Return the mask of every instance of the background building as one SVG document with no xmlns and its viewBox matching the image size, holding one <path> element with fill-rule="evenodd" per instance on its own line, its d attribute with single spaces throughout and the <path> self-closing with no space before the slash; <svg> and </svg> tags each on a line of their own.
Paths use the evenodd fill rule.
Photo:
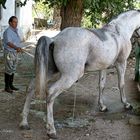
<svg viewBox="0 0 140 140">
<path fill-rule="evenodd" d="M 18 20 L 18 25 L 19 33 L 21 37 L 22 40 L 26 39 L 32 28 L 32 4 L 33 0 L 28 0 L 25 6 L 22 6 L 22 7 L 18 5 L 20 1 L 22 2 L 25 0 L 7 0 L 6 3 L 6 9 L 5 9 L 2 7 L 0 7 L 0 38 L 2 39 L 3 32 L 8 26 L 8 21 L 11 16 L 17 16 Z"/>
</svg>

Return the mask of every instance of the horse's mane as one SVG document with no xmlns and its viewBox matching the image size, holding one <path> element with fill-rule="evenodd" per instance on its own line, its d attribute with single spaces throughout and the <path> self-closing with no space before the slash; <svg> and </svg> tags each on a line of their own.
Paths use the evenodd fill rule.
<svg viewBox="0 0 140 140">
<path fill-rule="evenodd" d="M 123 23 L 126 18 L 127 21 L 129 17 L 132 17 L 136 15 L 136 14 L 140 14 L 140 10 L 135 10 L 135 9 L 133 10 L 129 10 L 122 13 L 117 16 L 113 17 L 110 21 L 111 22 L 109 22 L 101 28 L 99 29 L 97 29 L 89 30 L 98 36 L 102 41 L 106 40 L 105 32 L 108 31 L 113 33 L 120 34 L 119 22 L 121 24 Z"/>
<path fill-rule="evenodd" d="M 132 9 L 134 10 L 129 10 L 119 14 L 119 15 L 112 18 L 111 19 L 108 23 L 108 24 L 117 22 L 118 20 L 127 18 L 126 14 L 131 13 L 132 15 L 131 16 L 133 17 L 133 14 L 136 14 L 136 12 L 140 13 L 140 10 Z"/>
</svg>

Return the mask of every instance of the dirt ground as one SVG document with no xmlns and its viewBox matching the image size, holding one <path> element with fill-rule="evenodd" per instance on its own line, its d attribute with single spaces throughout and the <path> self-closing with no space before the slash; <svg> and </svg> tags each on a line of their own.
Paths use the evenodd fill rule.
<svg viewBox="0 0 140 140">
<path fill-rule="evenodd" d="M 101 113 L 98 108 L 98 72 L 86 73 L 83 78 L 82 78 L 67 91 L 63 92 L 55 101 L 54 110 L 55 124 L 59 140 L 139 140 L 140 138 L 140 98 L 140 93 L 137 91 L 136 84 L 133 79 L 134 77 L 134 59 L 130 59 L 128 63 L 126 74 L 126 95 L 129 102 L 133 105 L 134 109 L 131 111 L 126 111 L 123 106 L 120 100 L 119 92 L 117 86 L 117 77 L 115 68 L 108 69 L 107 80 L 106 86 L 104 92 L 104 99 L 106 104 L 108 108 L 108 112 L 104 113 Z M 21 89 L 17 92 L 14 92 L 12 95 L 4 92 L 4 78 L 3 80 L 4 70 L 3 59 L 4 58 L 0 57 L 0 140 L 47 140 L 49 139 L 46 134 L 45 123 L 42 117 L 42 111 L 46 111 L 42 104 L 34 104 L 34 98 L 31 107 L 31 112 L 29 116 L 29 122 L 31 130 L 19 130 L 19 124 L 21 120 L 21 114 L 26 97 L 26 90 L 28 85 L 30 81 L 34 76 L 33 59 L 26 54 L 22 54 L 20 57 L 19 63 L 15 77 L 15 85 Z M 39 110 L 38 114 L 36 110 Z"/>
</svg>

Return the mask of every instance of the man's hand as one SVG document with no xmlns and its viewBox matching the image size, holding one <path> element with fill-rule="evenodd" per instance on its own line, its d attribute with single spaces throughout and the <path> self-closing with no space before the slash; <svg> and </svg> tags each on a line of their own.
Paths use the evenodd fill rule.
<svg viewBox="0 0 140 140">
<path fill-rule="evenodd" d="M 10 48 L 14 48 L 17 52 L 17 53 L 22 52 L 22 49 L 21 48 L 14 45 L 13 43 L 9 42 L 7 44 Z"/>
<path fill-rule="evenodd" d="M 22 52 L 22 49 L 19 47 L 16 48 L 17 53 Z"/>
</svg>

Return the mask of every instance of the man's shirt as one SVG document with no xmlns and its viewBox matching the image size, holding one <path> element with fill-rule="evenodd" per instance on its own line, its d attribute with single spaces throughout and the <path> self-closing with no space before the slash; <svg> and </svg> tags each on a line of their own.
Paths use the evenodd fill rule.
<svg viewBox="0 0 140 140">
<path fill-rule="evenodd" d="M 10 51 L 15 52 L 16 50 L 15 49 L 8 46 L 8 42 L 10 42 L 16 46 L 16 47 L 20 47 L 20 44 L 21 40 L 18 34 L 17 29 L 15 29 L 10 26 L 4 31 L 3 38 L 3 45 L 4 49 Z"/>
</svg>

